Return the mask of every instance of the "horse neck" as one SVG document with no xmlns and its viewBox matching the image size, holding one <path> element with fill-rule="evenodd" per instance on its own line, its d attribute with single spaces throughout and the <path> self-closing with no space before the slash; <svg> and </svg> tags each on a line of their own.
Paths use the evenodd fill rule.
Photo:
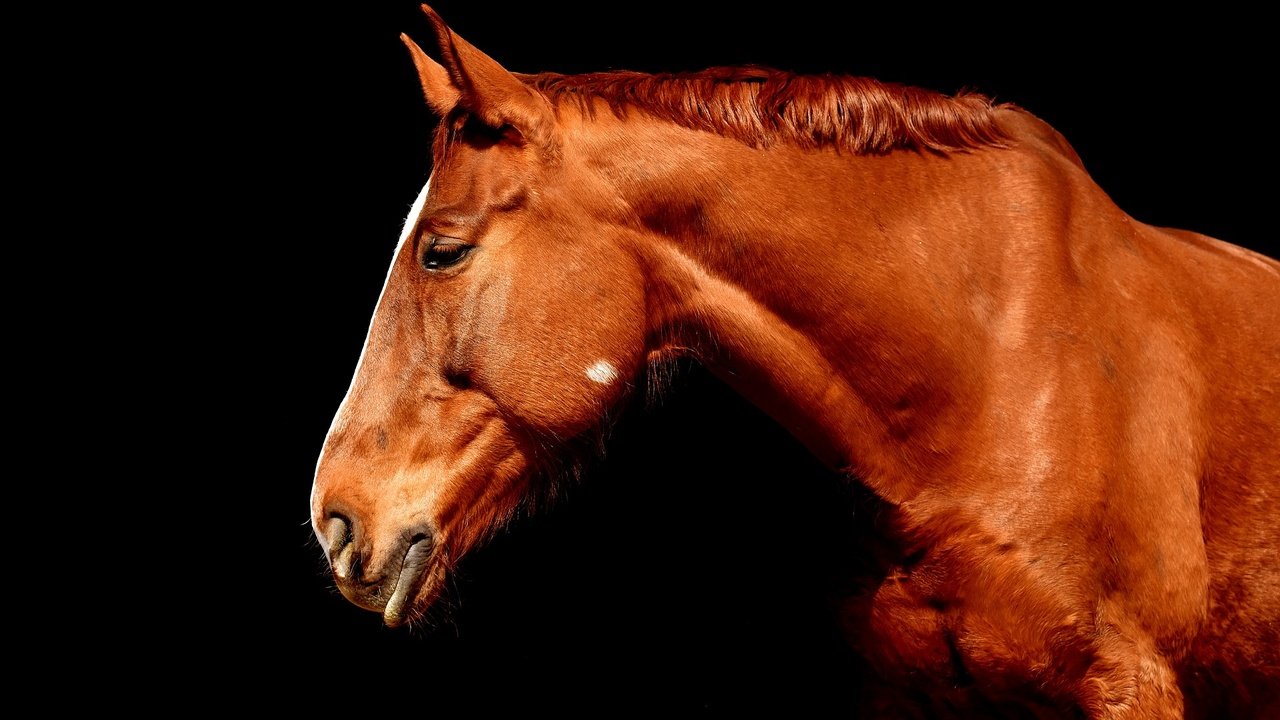
<svg viewBox="0 0 1280 720">
<path fill-rule="evenodd" d="M 638 250 L 649 270 L 650 329 L 656 354 L 690 348 L 718 375 L 788 428 L 829 466 L 853 471 L 883 498 L 904 502 L 920 489 L 919 479 L 935 476 L 966 431 L 983 389 L 982 356 L 990 331 L 983 317 L 1001 312 L 988 306 L 998 294 L 978 271 L 1001 267 L 1003 243 L 996 228 L 1018 223 L 995 222 L 994 214 L 1027 194 L 1028 173 L 1011 172 L 1014 150 L 982 149 L 946 157 L 903 151 L 875 157 L 781 146 L 758 150 L 708 133 L 656 125 L 616 150 L 616 178 L 627 178 L 619 191 L 644 237 Z"/>
</svg>

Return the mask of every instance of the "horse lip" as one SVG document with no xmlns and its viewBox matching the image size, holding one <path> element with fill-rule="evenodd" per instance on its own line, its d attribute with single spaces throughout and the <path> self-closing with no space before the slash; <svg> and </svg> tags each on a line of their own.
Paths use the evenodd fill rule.
<svg viewBox="0 0 1280 720">
<path fill-rule="evenodd" d="M 394 589 L 383 611 L 383 621 L 389 627 L 397 627 L 406 621 L 414 599 L 423 580 L 427 576 L 434 544 L 429 537 L 416 540 L 406 551 Z"/>
</svg>

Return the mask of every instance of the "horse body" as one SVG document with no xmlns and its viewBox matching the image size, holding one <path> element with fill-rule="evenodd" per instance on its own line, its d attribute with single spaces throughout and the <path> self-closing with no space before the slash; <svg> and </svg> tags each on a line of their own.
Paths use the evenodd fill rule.
<svg viewBox="0 0 1280 720">
<path fill-rule="evenodd" d="M 1115 207 L 1048 128 L 1022 111 L 1001 110 L 1011 148 L 966 155 L 855 156 L 744 147 L 731 141 L 708 152 L 705 133 L 655 125 L 653 142 L 682 160 L 653 181 L 670 195 L 633 184 L 628 206 L 658 208 L 646 222 L 668 239 L 644 239 L 659 297 L 681 300 L 655 309 L 649 333 L 661 338 L 682 327 L 681 347 L 715 338 L 697 352 L 731 384 L 781 420 L 831 466 L 847 468 L 890 504 L 892 545 L 882 583 L 848 602 L 847 630 L 884 674 L 952 683 L 967 675 L 989 695 L 993 687 L 1041 688 L 1047 698 L 1096 710 L 1148 705 L 1178 697 L 1176 670 L 1209 657 L 1224 667 L 1275 666 L 1275 626 L 1256 620 L 1279 617 L 1274 571 L 1263 558 L 1280 538 L 1264 499 L 1280 472 L 1270 433 L 1280 425 L 1275 370 L 1280 351 L 1280 274 L 1275 262 L 1205 237 L 1144 227 Z M 629 119 L 626 145 L 591 149 L 623 165 L 647 164 L 643 124 Z M 1246 576 L 1255 590 L 1247 600 L 1237 592 Z"/>
<path fill-rule="evenodd" d="M 950 153 L 928 149 L 942 135 L 917 135 L 917 150 L 890 146 L 871 152 L 706 131 L 722 119 L 673 122 L 658 109 L 617 113 L 601 79 L 581 81 L 577 105 L 554 98 L 572 78 L 515 78 L 436 21 L 446 62 L 441 67 L 412 46 L 429 102 L 444 116 L 431 189 L 397 253 L 357 376 L 327 442 L 313 497 L 314 518 L 344 593 L 398 622 L 430 604 L 450 563 L 502 523 L 528 491 L 524 479 L 567 439 L 589 433 L 627 393 L 625 380 L 673 354 L 693 354 L 789 429 L 829 466 L 849 471 L 885 502 L 875 575 L 858 579 L 840 613 L 846 634 L 885 682 L 869 703 L 884 713 L 1085 713 L 1091 717 L 1179 717 L 1185 711 L 1267 713 L 1280 680 L 1280 569 L 1269 559 L 1280 542 L 1280 524 L 1267 500 L 1280 490 L 1280 263 L 1193 233 L 1152 228 L 1130 219 L 1092 182 L 1068 144 L 1046 124 L 1014 107 L 991 108 Z M 462 238 L 481 255 L 426 281 L 421 266 L 440 238 Z"/>
</svg>

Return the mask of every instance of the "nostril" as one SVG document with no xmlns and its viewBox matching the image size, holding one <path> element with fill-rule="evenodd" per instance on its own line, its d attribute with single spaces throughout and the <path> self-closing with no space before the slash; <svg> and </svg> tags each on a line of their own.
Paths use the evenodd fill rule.
<svg viewBox="0 0 1280 720">
<path fill-rule="evenodd" d="M 352 543 L 348 543 L 333 558 L 331 562 L 334 573 L 340 580 L 348 580 L 353 576 L 355 561 L 355 545 Z"/>
<path fill-rule="evenodd" d="M 330 513 L 330 518 L 325 527 L 325 532 L 328 543 L 328 551 L 331 565 L 334 573 L 340 579 L 348 579 L 352 574 L 355 557 L 355 546 L 352 525 L 346 517 L 336 513 Z"/>
<path fill-rule="evenodd" d="M 334 552 L 347 543 L 350 532 L 350 523 L 345 516 L 335 513 L 328 513 L 328 519 L 323 526 L 323 538 L 326 549 Z"/>
</svg>

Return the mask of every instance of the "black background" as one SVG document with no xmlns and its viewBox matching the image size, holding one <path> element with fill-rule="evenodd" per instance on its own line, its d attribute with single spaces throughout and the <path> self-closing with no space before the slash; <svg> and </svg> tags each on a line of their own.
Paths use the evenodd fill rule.
<svg viewBox="0 0 1280 720">
<path fill-rule="evenodd" d="M 202 576 L 213 636 L 199 642 L 230 650 L 235 659 L 212 673 L 221 694 L 256 689 L 287 702 L 348 700 L 376 710 L 391 697 L 431 706 L 746 709 L 774 706 L 848 707 L 858 698 L 861 669 L 839 640 L 825 600 L 841 570 L 858 559 L 857 537 L 875 505 L 852 497 L 779 428 L 697 368 L 689 367 L 662 404 L 632 411 L 615 433 L 608 458 L 550 514 L 524 521 L 462 565 L 448 602 L 428 628 L 392 631 L 336 594 L 306 522 L 312 469 L 329 422 L 346 388 L 405 213 L 429 172 L 430 117 L 398 34 L 407 30 L 431 51 L 430 32 L 412 2 L 334 9 L 303 5 L 287 17 L 246 17 L 218 43 L 237 100 L 222 120 L 248 140 L 234 157 L 247 179 L 219 208 L 237 227 L 218 247 L 237 258 L 222 290 L 228 295 L 225 372 L 244 381 L 222 401 L 236 423 L 212 448 L 237 466 L 220 487 L 234 487 L 234 516 L 216 527 L 235 538 L 241 557 Z M 1139 221 L 1193 229 L 1269 253 L 1273 119 L 1252 106 L 1271 80 L 1260 21 L 1246 17 L 1164 15 L 1132 19 L 1069 13 L 1034 21 L 969 6 L 935 14 L 914 6 L 829 11 L 817 3 L 789 2 L 759 14 L 732 3 L 603 5 L 586 15 L 554 2 L 497 7 L 487 3 L 441 2 L 435 6 L 457 31 L 512 70 L 572 72 L 616 68 L 661 71 L 750 62 L 807 72 L 840 71 L 950 91 L 969 87 L 1032 110 L 1067 135 L 1100 185 Z"/>
</svg>

